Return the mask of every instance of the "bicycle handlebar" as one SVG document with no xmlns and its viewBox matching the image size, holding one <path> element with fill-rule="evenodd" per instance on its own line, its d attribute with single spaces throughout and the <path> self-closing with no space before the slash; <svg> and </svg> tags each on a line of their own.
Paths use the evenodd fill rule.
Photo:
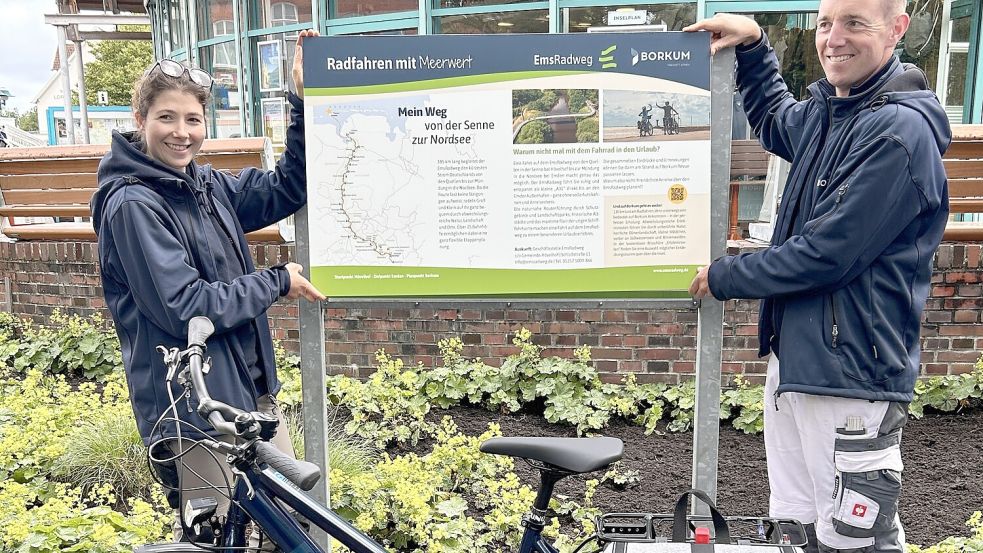
<svg viewBox="0 0 983 553">
<path fill-rule="evenodd" d="M 232 421 L 241 416 L 252 417 L 249 413 L 211 398 L 208 392 L 203 373 L 203 362 L 205 343 L 214 331 L 214 326 L 206 316 L 195 317 L 189 322 L 188 339 L 188 366 L 192 385 L 199 399 L 198 413 L 218 431 L 231 436 L 237 436 L 236 424 Z M 255 446 L 257 462 L 267 464 L 305 491 L 312 489 L 322 475 L 320 469 L 316 464 L 300 460 L 296 460 L 283 453 L 267 441 L 256 441 Z"/>
</svg>

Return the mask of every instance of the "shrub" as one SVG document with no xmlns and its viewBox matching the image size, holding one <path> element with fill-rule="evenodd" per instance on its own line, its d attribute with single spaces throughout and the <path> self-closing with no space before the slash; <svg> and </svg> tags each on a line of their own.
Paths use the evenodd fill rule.
<svg viewBox="0 0 983 553">
<path fill-rule="evenodd" d="M 128 404 L 118 403 L 107 405 L 90 419 L 80 423 L 66 444 L 66 449 L 54 463 L 52 469 L 53 477 L 85 490 L 100 486 L 109 485 L 123 497 L 138 497 L 146 501 L 151 500 L 151 491 L 154 486 L 147 460 L 147 451 L 137 430 L 132 410 Z"/>
<path fill-rule="evenodd" d="M 85 378 L 103 380 L 113 373 L 122 371 L 122 362 L 118 340 L 114 332 L 107 331 L 104 319 L 97 313 L 87 320 L 76 315 L 66 316 L 56 310 L 52 315 L 48 326 L 35 326 L 25 322 L 0 321 L 0 365 L 17 373 L 23 373 L 29 369 L 34 368 L 51 373 L 63 373 Z"/>
<path fill-rule="evenodd" d="M 111 488 L 107 486 L 84 493 L 78 488 L 73 488 L 61 483 L 52 483 L 43 493 L 35 486 L 7 480 L 0 483 L 0 550 L 36 553 L 52 553 L 66 551 L 113 553 L 130 553 L 138 545 L 162 540 L 170 525 L 170 515 L 157 510 L 153 505 L 142 500 L 132 498 L 126 501 L 127 512 L 115 511 L 109 506 L 118 502 Z M 157 504 L 162 504 L 164 499 L 158 498 Z"/>
</svg>

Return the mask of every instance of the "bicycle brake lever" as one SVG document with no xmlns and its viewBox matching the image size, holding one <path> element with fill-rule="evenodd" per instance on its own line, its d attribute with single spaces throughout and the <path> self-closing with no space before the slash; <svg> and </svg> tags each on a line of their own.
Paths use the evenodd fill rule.
<svg viewBox="0 0 983 553">
<path fill-rule="evenodd" d="M 250 481 L 246 476 L 245 473 L 238 469 L 239 468 L 232 467 L 231 472 L 236 475 L 236 477 L 241 479 L 245 482 L 246 488 L 246 492 L 247 498 L 252 499 L 255 497 L 255 491 Z"/>
</svg>

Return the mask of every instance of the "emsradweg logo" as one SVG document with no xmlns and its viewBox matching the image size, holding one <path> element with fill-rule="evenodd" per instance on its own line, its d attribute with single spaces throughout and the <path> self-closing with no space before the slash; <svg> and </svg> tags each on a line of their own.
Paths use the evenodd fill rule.
<svg viewBox="0 0 983 553">
<path fill-rule="evenodd" d="M 617 50 L 617 45 L 612 45 L 607 48 L 601 51 L 601 54 L 598 60 L 602 63 L 601 68 L 604 69 L 617 68 L 617 63 L 614 59 L 613 53 Z"/>
</svg>

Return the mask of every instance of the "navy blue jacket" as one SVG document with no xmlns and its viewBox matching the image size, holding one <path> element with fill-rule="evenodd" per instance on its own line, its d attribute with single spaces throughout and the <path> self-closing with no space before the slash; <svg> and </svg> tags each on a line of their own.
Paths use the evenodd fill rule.
<svg viewBox="0 0 983 553">
<path fill-rule="evenodd" d="M 286 134 L 286 149 L 273 172 L 248 167 L 236 177 L 193 162 L 183 173 L 152 159 L 131 142 L 131 136 L 114 133 L 110 151 L 102 160 L 98 170 L 99 188 L 91 202 L 93 224 L 98 236 L 100 268 L 105 297 L 119 336 L 131 400 L 141 436 L 147 445 L 163 436 L 174 436 L 174 423 L 153 428 L 170 404 L 165 385 L 166 368 L 155 346 L 186 348 L 187 323 L 195 316 L 208 316 L 217 329 L 206 345 L 213 362 L 207 380 L 211 397 L 246 410 L 255 410 L 255 401 L 259 394 L 245 361 L 244 344 L 258 346 L 254 355 L 266 390 L 275 394 L 280 388 L 274 363 L 273 347 L 266 310 L 289 290 L 289 276 L 282 266 L 256 271 L 243 233 L 266 227 L 295 212 L 306 203 L 306 167 L 302 100 L 290 94 L 291 121 Z M 203 430 L 212 428 L 182 403 L 177 412 L 181 419 Z M 220 280 L 219 262 L 243 268 L 240 276 L 229 282 Z M 210 212 L 216 214 L 221 237 L 210 231 Z M 174 380 L 173 391 L 176 398 L 184 391 Z M 237 251 L 239 259 L 226 259 L 226 252 Z M 184 426 L 181 434 L 189 436 L 189 428 Z"/>
<path fill-rule="evenodd" d="M 930 285 L 934 256 L 948 217 L 948 190 L 941 158 L 951 140 L 951 130 L 944 112 L 921 71 L 895 59 L 842 99 L 825 79 L 810 85 L 811 98 L 796 102 L 780 77 L 778 61 L 765 36 L 755 44 L 738 50 L 738 85 L 743 95 L 748 118 L 765 149 L 791 162 L 770 248 L 717 260 L 709 267 L 710 292 L 718 299 L 761 298 L 759 321 L 760 355 L 773 352 L 781 359 L 779 393 L 787 391 L 873 400 L 911 401 L 920 363 L 920 322 Z"/>
</svg>

